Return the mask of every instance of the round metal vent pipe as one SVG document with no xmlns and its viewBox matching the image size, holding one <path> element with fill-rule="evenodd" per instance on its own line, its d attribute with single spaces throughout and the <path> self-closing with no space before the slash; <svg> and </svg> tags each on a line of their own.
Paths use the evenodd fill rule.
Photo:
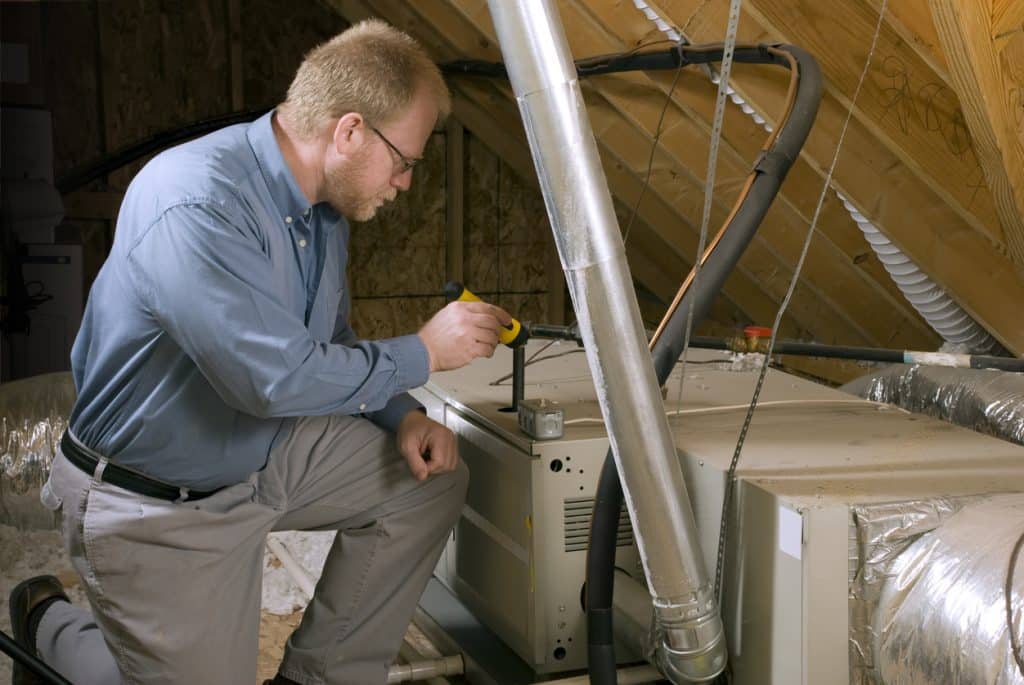
<svg viewBox="0 0 1024 685">
<path fill-rule="evenodd" d="M 659 662 L 675 682 L 711 680 L 724 669 L 727 657 L 724 634 L 710 578 L 704 566 L 691 507 L 662 400 L 609 191 L 556 4 L 550 0 L 488 0 L 505 63 L 519 107 L 574 306 L 644 566 L 657 620 L 664 637 L 658 647 Z"/>
</svg>

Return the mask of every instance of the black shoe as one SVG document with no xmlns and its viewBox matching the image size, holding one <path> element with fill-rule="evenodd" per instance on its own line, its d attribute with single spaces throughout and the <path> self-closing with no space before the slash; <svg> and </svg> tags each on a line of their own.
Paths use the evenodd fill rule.
<svg viewBox="0 0 1024 685">
<path fill-rule="evenodd" d="M 34 617 L 34 626 L 32 612 L 36 609 L 49 604 L 56 600 L 70 601 L 58 579 L 50 574 L 28 579 L 17 585 L 10 593 L 9 607 L 13 638 L 21 647 L 31 655 L 38 658 L 35 643 L 35 630 L 38 626 L 39 616 Z M 37 676 L 15 660 L 13 666 L 12 685 L 46 685 L 46 681 Z"/>
<path fill-rule="evenodd" d="M 278 673 L 272 680 L 267 680 L 263 681 L 263 685 L 301 685 L 295 681 L 286 678 Z"/>
</svg>

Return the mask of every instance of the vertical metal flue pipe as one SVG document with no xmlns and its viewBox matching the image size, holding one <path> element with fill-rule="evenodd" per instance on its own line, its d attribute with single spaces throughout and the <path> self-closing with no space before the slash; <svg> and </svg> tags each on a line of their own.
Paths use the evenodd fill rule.
<svg viewBox="0 0 1024 685">
<path fill-rule="evenodd" d="M 674 682 L 710 680 L 723 671 L 726 661 L 726 646 L 711 581 L 703 564 L 693 514 L 660 393 L 638 307 L 611 198 L 556 5 L 552 0 L 488 0 L 508 74 L 518 103 L 573 303 L 635 532 L 663 640 L 659 645 L 658 662 Z"/>
</svg>

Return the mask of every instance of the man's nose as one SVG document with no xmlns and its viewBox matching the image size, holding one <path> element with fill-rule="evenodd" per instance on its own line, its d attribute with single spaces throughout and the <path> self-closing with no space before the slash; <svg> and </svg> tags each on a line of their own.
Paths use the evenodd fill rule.
<svg viewBox="0 0 1024 685">
<path fill-rule="evenodd" d="M 391 185 L 398 190 L 403 192 L 408 190 L 411 185 L 411 181 L 413 173 L 413 169 L 409 169 L 392 177 L 391 181 Z"/>
</svg>

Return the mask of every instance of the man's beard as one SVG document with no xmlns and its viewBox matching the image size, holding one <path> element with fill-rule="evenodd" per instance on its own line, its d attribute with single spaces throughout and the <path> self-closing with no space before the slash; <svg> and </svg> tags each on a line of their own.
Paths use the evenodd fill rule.
<svg viewBox="0 0 1024 685">
<path fill-rule="evenodd" d="M 328 203 L 343 216 L 352 221 L 361 222 L 368 221 L 374 217 L 379 207 L 395 198 L 398 191 L 389 185 L 387 191 L 368 197 L 360 193 L 360 188 L 365 187 L 365 157 L 351 159 L 346 165 L 326 170 L 326 193 Z"/>
</svg>

